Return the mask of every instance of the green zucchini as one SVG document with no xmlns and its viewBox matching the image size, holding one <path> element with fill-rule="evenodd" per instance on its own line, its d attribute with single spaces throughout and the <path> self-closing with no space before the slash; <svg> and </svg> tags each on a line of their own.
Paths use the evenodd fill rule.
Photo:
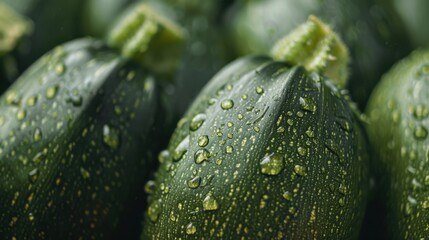
<svg viewBox="0 0 429 240">
<path fill-rule="evenodd" d="M 152 164 L 149 147 L 156 135 L 151 134 L 157 110 L 157 84 L 162 66 L 168 66 L 162 70 L 173 70 L 173 65 L 179 58 L 175 49 L 179 48 L 182 37 L 180 31 L 173 24 L 159 18 L 143 6 L 139 6 L 113 29 L 109 39 L 110 47 L 103 41 L 90 38 L 75 40 L 58 47 L 34 63 L 11 87 L 0 99 L 0 235 L 2 239 L 109 239 L 120 223 L 134 224 L 128 213 L 139 214 L 132 204 L 142 185 L 147 180 Z M 126 238 L 130 233 L 120 236 Z"/>
<path fill-rule="evenodd" d="M 180 24 L 185 30 L 187 34 L 187 40 L 181 66 L 175 80 L 175 94 L 172 96 L 174 104 L 173 111 L 176 111 L 178 118 L 182 116 L 192 101 L 207 81 L 222 67 L 230 61 L 230 55 L 227 46 L 227 40 L 224 35 L 223 27 L 220 22 L 221 12 L 225 1 L 221 0 L 206 0 L 202 1 L 198 0 L 141 0 L 152 6 Z M 180 101 L 175 100 L 180 98 Z"/>
<path fill-rule="evenodd" d="M 429 214 L 429 196 L 428 139 L 427 135 L 429 127 L 428 116 L 428 104 L 429 96 L 428 92 L 429 72 L 429 50 L 421 50 L 415 52 L 395 65 L 389 72 L 385 74 L 371 96 L 366 111 L 369 118 L 367 129 L 370 141 L 374 151 L 377 162 L 382 191 L 387 208 L 387 227 L 391 239 L 425 239 L 429 234 L 428 224 Z"/>
<path fill-rule="evenodd" d="M 366 201 L 368 186 L 367 154 L 362 129 L 345 92 L 334 85 L 338 79 L 330 80 L 321 73 L 335 77 L 346 71 L 344 64 L 340 70 L 333 58 L 347 63 L 347 52 L 340 40 L 323 24 L 312 16 L 309 21 L 277 44 L 273 51 L 274 58 L 266 56 L 254 56 L 238 59 L 224 68 L 206 85 L 178 124 L 167 149 L 159 154 L 160 167 L 156 173 L 155 180 L 147 182 L 146 189 L 150 194 L 148 210 L 145 215 L 144 230 L 141 239 L 316 239 L 357 239 Z"/>
<path fill-rule="evenodd" d="M 14 59 L 12 56 L 12 52 L 14 51 L 21 41 L 23 37 L 31 31 L 31 23 L 29 20 L 22 16 L 2 2 L 0 2 L 0 92 L 3 92 L 10 84 L 8 80 L 12 78 L 16 75 L 18 70 L 16 69 Z"/>
<path fill-rule="evenodd" d="M 286 0 L 239 0 L 229 14 L 231 40 L 240 55 L 264 53 L 269 50 L 275 41 L 290 31 L 298 24 L 303 21 L 311 14 L 318 16 L 323 20 L 329 23 L 340 35 L 350 49 L 351 59 L 351 76 L 348 87 L 353 100 L 357 102 L 361 110 L 364 108 L 371 91 L 380 77 L 394 62 L 407 54 L 410 50 L 410 44 L 406 36 L 403 25 L 395 11 L 389 5 L 374 5 L 368 1 L 352 0 L 306 0 L 302 1 Z"/>
<path fill-rule="evenodd" d="M 428 29 L 426 25 L 429 20 L 428 14 L 429 6 L 429 1 L 423 0 L 415 0 L 411 1 L 401 0 L 390 0 L 394 5 L 404 22 L 407 28 L 407 32 L 412 40 L 415 47 L 429 47 L 429 31 L 425 30 Z"/>
</svg>

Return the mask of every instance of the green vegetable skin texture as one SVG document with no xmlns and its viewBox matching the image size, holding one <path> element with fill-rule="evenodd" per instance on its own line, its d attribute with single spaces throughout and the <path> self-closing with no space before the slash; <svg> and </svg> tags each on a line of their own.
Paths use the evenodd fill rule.
<svg viewBox="0 0 429 240">
<path fill-rule="evenodd" d="M 291 0 L 243 0 L 237 2 L 235 8 L 231 11 L 229 21 L 231 25 L 230 30 L 233 42 L 241 55 L 263 53 L 270 49 L 273 43 L 286 34 L 303 21 L 312 13 L 331 25 L 334 30 L 343 38 L 350 51 L 352 61 L 350 70 L 351 76 L 348 86 L 352 99 L 358 103 L 360 109 L 364 109 L 372 89 L 382 74 L 396 61 L 409 52 L 410 45 L 406 37 L 405 31 L 397 15 L 389 5 L 381 5 L 370 4 L 366 1 L 334 0 L 326 0 L 322 1 L 314 0 L 295 1 Z"/>
<path fill-rule="evenodd" d="M 415 52 L 397 64 L 385 75 L 372 94 L 366 112 L 370 120 L 367 126 L 369 138 L 374 150 L 380 174 L 383 192 L 386 198 L 388 227 L 391 239 L 422 239 L 429 236 L 428 222 L 429 216 L 429 194 L 428 187 L 429 183 L 428 152 L 428 140 L 427 136 L 429 127 L 428 116 L 429 116 L 428 105 L 429 94 L 427 90 L 429 81 L 429 50 L 421 50 Z"/>
<path fill-rule="evenodd" d="M 150 73 L 120 57 L 117 52 L 105 46 L 103 42 L 89 38 L 70 42 L 45 55 L 25 72 L 0 99 L 0 160 L 0 235 L 2 239 L 97 239 L 107 239 L 120 219 L 121 212 L 127 208 L 127 202 L 137 194 L 138 186 L 146 181 L 149 160 L 145 157 L 148 153 L 145 148 L 156 105 L 156 94 L 154 81 Z"/>
<path fill-rule="evenodd" d="M 225 1 L 217 0 L 206 0 L 202 1 L 198 0 L 143 0 L 143 1 L 177 22 L 183 27 L 187 34 L 186 44 L 182 60 L 182 64 L 175 79 L 176 89 L 174 99 L 180 99 L 180 101 L 174 100 L 175 104 L 173 111 L 177 111 L 177 115 L 181 117 L 202 88 L 213 75 L 220 69 L 229 62 L 230 58 L 227 46 L 225 35 L 219 20 L 222 8 Z"/>
<path fill-rule="evenodd" d="M 237 60 L 224 68 L 212 79 L 195 100 L 173 134 L 168 149 L 159 155 L 161 166 L 157 173 L 155 182 L 150 182 L 149 207 L 145 216 L 143 239 L 236 239 L 243 238 L 286 239 L 356 239 L 363 215 L 367 192 L 367 157 L 362 131 L 345 97 L 326 79 L 316 74 L 309 74 L 301 67 L 274 61 L 267 57 L 248 57 Z"/>
</svg>

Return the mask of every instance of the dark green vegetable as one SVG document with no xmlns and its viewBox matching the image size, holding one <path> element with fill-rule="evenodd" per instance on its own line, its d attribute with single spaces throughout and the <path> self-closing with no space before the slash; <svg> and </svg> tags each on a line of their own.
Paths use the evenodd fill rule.
<svg viewBox="0 0 429 240">
<path fill-rule="evenodd" d="M 411 1 L 401 0 L 387 0 L 392 2 L 403 20 L 407 29 L 407 31 L 411 38 L 415 47 L 429 47 L 429 31 L 426 30 L 429 19 L 428 10 L 429 12 L 429 1 L 425 0 L 415 0 Z"/>
<path fill-rule="evenodd" d="M 180 117 L 184 114 L 189 105 L 201 89 L 214 74 L 230 60 L 230 54 L 226 45 L 227 40 L 223 31 L 223 27 L 220 23 L 221 11 L 224 6 L 224 0 L 158 0 L 142 0 L 155 8 L 161 11 L 167 16 L 179 23 L 183 26 L 187 34 L 187 39 L 181 67 L 176 77 L 176 90 L 173 96 L 174 106 L 172 110 L 177 112 L 177 116 Z"/>
<path fill-rule="evenodd" d="M 161 166 L 156 175 L 155 181 L 149 181 L 146 186 L 150 195 L 142 239 L 276 239 L 356 239 L 364 210 L 368 185 L 366 148 L 361 127 L 343 91 L 335 87 L 334 83 L 318 73 L 324 73 L 330 76 L 343 76 L 344 68 L 335 70 L 338 63 L 331 58 L 347 62 L 347 52 L 337 37 L 324 25 L 312 17 L 310 21 L 279 42 L 274 51 L 276 61 L 269 57 L 248 57 L 237 60 L 223 69 L 206 85 L 177 126 L 168 148 L 159 155 Z"/>
<path fill-rule="evenodd" d="M 348 85 L 352 98 L 358 103 L 359 107 L 363 109 L 371 91 L 382 74 L 396 61 L 409 52 L 410 47 L 401 21 L 390 5 L 371 5 L 369 1 L 347 0 L 307 0 L 303 1 L 287 0 L 241 0 L 236 3 L 235 8 L 231 11 L 229 20 L 232 39 L 239 53 L 243 55 L 247 54 L 262 53 L 268 51 L 276 40 L 290 31 L 298 24 L 306 19 L 310 14 L 314 14 L 330 24 L 341 36 L 350 50 L 351 58 L 351 78 Z"/>
<path fill-rule="evenodd" d="M 166 70 L 172 70 L 179 57 L 175 55 L 181 39 L 180 30 L 156 16 L 145 7 L 140 6 L 114 29 L 109 39 L 110 45 L 119 48 L 121 55 L 101 41 L 90 38 L 72 41 L 56 48 L 33 64 L 11 87 L 0 99 L 0 235 L 2 239 L 107 239 L 112 237 L 116 227 L 123 222 L 134 224 L 127 213 L 141 214 L 130 204 L 138 194 L 141 186 L 147 179 L 152 165 L 149 144 L 157 144 L 151 131 L 157 109 L 157 82 L 160 69 L 152 66 L 167 66 Z M 143 67 L 128 60 L 129 58 L 137 60 Z M 127 238 L 130 233 L 119 236 Z M 165 50 L 172 54 L 167 57 Z"/>
<path fill-rule="evenodd" d="M 429 216 L 429 200 L 428 135 L 429 124 L 428 120 L 429 112 L 428 107 L 429 94 L 428 90 L 429 76 L 429 50 L 421 50 L 413 53 L 393 67 L 382 79 L 372 94 L 366 111 L 369 118 L 367 129 L 371 144 L 374 150 L 380 173 L 378 175 L 381 179 L 382 189 L 387 207 L 387 214 L 388 228 L 391 239 L 423 239 L 429 236 L 428 220 Z"/>
</svg>

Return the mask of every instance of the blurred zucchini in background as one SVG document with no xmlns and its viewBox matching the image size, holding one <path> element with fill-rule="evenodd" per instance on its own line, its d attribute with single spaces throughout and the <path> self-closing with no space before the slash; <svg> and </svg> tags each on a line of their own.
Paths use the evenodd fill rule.
<svg viewBox="0 0 429 240">
<path fill-rule="evenodd" d="M 202 1 L 198 0 L 141 0 L 161 11 L 184 27 L 187 34 L 187 38 L 186 45 L 181 67 L 176 78 L 176 90 L 173 95 L 174 103 L 173 109 L 178 117 L 182 116 L 191 102 L 195 97 L 207 81 L 222 67 L 230 60 L 231 54 L 227 49 L 228 39 L 226 39 L 220 19 L 223 11 L 230 1 L 222 0 L 206 0 Z"/>
<path fill-rule="evenodd" d="M 75 40 L 59 46 L 35 62 L 7 91 L 0 99 L 0 227 L 0 236 L 5 239 L 101 239 L 136 238 L 141 231 L 132 227 L 140 226 L 144 200 L 138 198 L 152 166 L 151 148 L 158 143 L 157 134 L 151 132 L 160 122 L 154 121 L 158 108 L 158 81 L 165 76 L 171 76 L 179 62 L 183 35 L 180 29 L 144 6 L 138 6 L 112 29 L 108 44 L 100 40 L 89 38 Z M 138 199 L 140 208 L 134 208 Z M 121 227 L 130 231 L 121 233 Z"/>
<path fill-rule="evenodd" d="M 348 53 L 342 42 L 329 28 L 314 17 L 310 17 L 309 21 L 295 30 L 272 49 L 274 58 L 266 56 L 245 57 L 237 60 L 222 69 L 202 90 L 177 126 L 167 149 L 159 154 L 160 168 L 156 173 L 155 180 L 147 183 L 147 192 L 151 194 L 149 200 L 149 207 L 145 215 L 144 230 L 141 239 L 233 239 L 247 238 L 282 239 L 357 239 L 365 207 L 368 187 L 368 155 L 361 125 L 345 91 L 335 85 L 346 84 L 347 74 Z"/>
<path fill-rule="evenodd" d="M 5 4 L 0 1 L 0 92 L 3 92 L 10 84 L 8 80 L 12 78 L 18 74 L 18 70 L 16 66 L 15 60 L 12 53 L 25 35 L 31 33 L 32 25 L 30 21 L 17 13 L 12 9 Z"/>
<path fill-rule="evenodd" d="M 136 2 L 136 0 L 86 0 L 83 4 L 82 17 L 80 22 L 82 34 L 94 37 L 105 37 L 105 33 L 106 34 L 116 18 L 120 15 L 123 10 L 132 3 Z"/>
<path fill-rule="evenodd" d="M 64 0 L 60 1 L 48 0 L 1 0 L 6 4 L 15 10 L 15 11 L 31 20 L 33 24 L 33 30 L 31 35 L 24 39 L 13 54 L 16 62 L 17 73 L 21 73 L 42 55 L 56 46 L 65 42 L 71 40 L 80 36 L 79 31 L 79 27 L 77 23 L 80 18 L 80 13 L 82 10 L 82 0 Z M 14 81 L 18 75 L 16 75 L 9 79 L 10 82 Z"/>
<path fill-rule="evenodd" d="M 407 31 L 411 38 L 415 47 L 429 47 L 429 32 L 427 29 L 427 24 L 429 21 L 429 1 L 425 0 L 415 0 L 411 1 L 401 0 L 389 0 L 393 3 L 405 24 Z"/>
<path fill-rule="evenodd" d="M 377 175 L 381 183 L 381 190 L 384 202 L 387 206 L 387 228 L 389 232 L 389 239 L 423 239 L 429 236 L 428 220 L 429 216 L 429 187 L 428 146 L 429 112 L 428 108 L 429 92 L 429 49 L 412 52 L 412 54 L 398 63 L 387 73 L 383 77 L 372 94 L 366 110 L 369 120 L 367 127 L 369 138 L 374 151 L 379 173 Z"/>
<path fill-rule="evenodd" d="M 410 50 L 410 44 L 406 36 L 404 27 L 393 7 L 388 4 L 376 4 L 371 1 L 327 0 L 320 1 L 314 0 L 295 1 L 291 0 L 239 0 L 231 10 L 229 16 L 231 39 L 240 55 L 262 53 L 268 51 L 277 39 L 290 31 L 298 24 L 303 21 L 311 14 L 315 15 L 330 24 L 335 31 L 343 38 L 350 50 L 351 60 L 351 77 L 348 86 L 352 99 L 358 103 L 360 109 L 364 109 L 371 91 L 380 77 L 394 62 L 407 54 Z"/>
</svg>

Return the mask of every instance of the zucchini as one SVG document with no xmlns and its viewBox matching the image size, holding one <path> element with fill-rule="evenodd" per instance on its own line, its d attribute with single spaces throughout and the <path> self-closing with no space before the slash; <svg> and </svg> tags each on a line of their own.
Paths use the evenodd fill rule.
<svg viewBox="0 0 429 240">
<path fill-rule="evenodd" d="M 429 5 L 429 1 L 423 0 L 406 1 L 404 0 L 390 0 L 394 5 L 404 22 L 408 33 L 415 47 L 429 47 L 429 31 L 425 30 L 426 28 L 426 24 L 429 20 L 428 13 Z"/>
<path fill-rule="evenodd" d="M 8 90 L 0 99 L 0 235 L 2 239 L 107 239 L 111 237 L 117 226 L 124 223 L 133 224 L 131 216 L 124 214 L 137 211 L 130 204 L 138 194 L 141 185 L 146 181 L 153 163 L 150 157 L 150 144 L 156 135 L 150 134 L 153 127 L 157 126 L 155 120 L 157 109 L 157 82 L 162 70 L 171 70 L 179 58 L 178 51 L 182 37 L 179 29 L 172 24 L 158 17 L 144 6 L 139 6 L 113 29 L 109 39 L 110 47 L 103 41 L 90 38 L 74 40 L 58 47 L 34 63 Z M 131 233 L 127 233 L 121 237 L 127 237 Z"/>
<path fill-rule="evenodd" d="M 387 227 L 391 239 L 423 239 L 429 236 L 428 222 L 429 216 L 429 192 L 428 187 L 429 183 L 428 152 L 428 140 L 427 136 L 429 127 L 428 116 L 428 107 L 429 53 L 428 49 L 415 52 L 395 65 L 389 72 L 385 74 L 371 96 L 366 110 L 369 120 L 367 127 L 369 138 L 375 154 L 374 157 L 377 162 L 382 191 L 387 209 Z"/>
<path fill-rule="evenodd" d="M 31 22 L 27 19 L 16 12 L 5 4 L 0 1 L 0 92 L 3 92 L 9 85 L 8 79 L 14 78 L 12 77 L 17 74 L 17 70 L 15 66 L 14 59 L 11 55 L 14 50 L 20 42 L 23 37 L 31 31 Z"/>
<path fill-rule="evenodd" d="M 142 239 L 245 239 L 249 238 L 280 239 L 357 239 L 364 211 L 368 186 L 367 154 L 362 129 L 345 92 L 335 86 L 337 82 L 345 84 L 337 78 L 332 81 L 325 76 L 344 76 L 348 59 L 347 51 L 341 42 L 329 28 L 315 18 L 311 16 L 309 21 L 277 44 L 273 51 L 274 58 L 266 56 L 252 56 L 238 59 L 224 68 L 206 85 L 178 124 L 167 149 L 159 154 L 160 167 L 156 173 L 155 180 L 147 183 L 149 206 L 146 212 Z M 342 63 L 331 61 L 335 58 Z"/>
<path fill-rule="evenodd" d="M 222 67 L 229 62 L 230 58 L 227 46 L 227 40 L 224 36 L 223 26 L 220 23 L 221 11 L 224 6 L 224 0 L 206 0 L 202 1 L 196 0 L 142 0 L 152 6 L 180 24 L 185 30 L 187 34 L 187 40 L 181 66 L 175 79 L 175 92 L 172 97 L 174 105 L 171 110 L 176 111 L 177 118 L 181 117 L 184 113 L 189 105 L 207 81 Z M 180 98 L 180 101 L 175 100 Z"/>
<path fill-rule="evenodd" d="M 410 44 L 406 36 L 403 25 L 398 16 L 391 6 L 372 4 L 368 1 L 348 0 L 307 0 L 303 1 L 285 0 L 239 0 L 229 14 L 231 39 L 240 55 L 265 53 L 275 41 L 290 31 L 298 24 L 303 21 L 311 14 L 317 15 L 323 20 L 329 23 L 341 36 L 350 50 L 351 58 L 351 75 L 348 87 L 353 100 L 357 102 L 360 109 L 364 109 L 371 91 L 380 77 L 394 62 L 407 54 L 410 50 Z"/>
</svg>

